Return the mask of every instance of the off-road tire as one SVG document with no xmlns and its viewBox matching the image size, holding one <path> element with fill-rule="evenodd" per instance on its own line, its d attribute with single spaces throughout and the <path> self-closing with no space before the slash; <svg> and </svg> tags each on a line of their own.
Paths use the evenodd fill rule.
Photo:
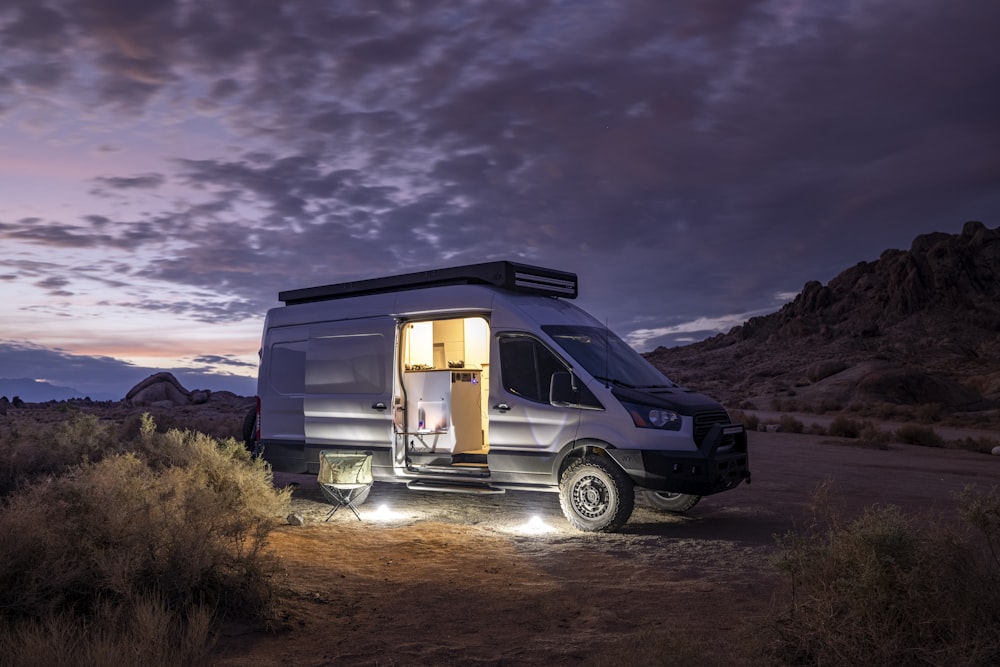
<svg viewBox="0 0 1000 667">
<path fill-rule="evenodd" d="M 611 459 L 594 456 L 588 456 L 573 463 L 565 470 L 560 479 L 559 494 L 561 508 L 569 523 L 579 530 L 591 532 L 613 532 L 622 527 L 629 519 L 634 508 L 635 491 L 633 480 Z"/>
<path fill-rule="evenodd" d="M 658 510 L 674 513 L 683 513 L 693 508 L 701 500 L 702 496 L 696 495 L 646 490 L 643 495 L 646 501 L 654 508 Z"/>
<path fill-rule="evenodd" d="M 257 413 L 257 407 L 252 407 L 247 413 L 244 418 L 242 426 L 242 432 L 244 444 L 247 450 L 253 453 L 255 449 L 256 444 L 254 439 L 256 427 Z"/>
</svg>

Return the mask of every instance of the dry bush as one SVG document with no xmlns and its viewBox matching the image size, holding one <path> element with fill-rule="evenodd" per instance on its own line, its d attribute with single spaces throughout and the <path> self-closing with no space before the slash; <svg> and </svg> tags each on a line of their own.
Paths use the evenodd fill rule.
<svg viewBox="0 0 1000 667">
<path fill-rule="evenodd" d="M 820 423 L 813 422 L 809 426 L 806 432 L 812 435 L 818 435 L 822 436 L 827 434 L 827 430 Z"/>
<path fill-rule="evenodd" d="M 791 604 L 787 611 L 771 623 L 766 653 L 787 665 L 1000 665 L 1000 563 L 996 551 L 1000 537 L 1000 496 L 995 489 L 986 495 L 969 492 L 960 500 L 963 515 L 977 531 L 960 532 L 944 521 L 919 522 L 892 506 L 870 508 L 858 519 L 848 522 L 836 515 L 824 517 L 808 530 L 788 533 L 780 540 L 781 552 L 775 566 L 788 577 L 791 588 Z"/>
<path fill-rule="evenodd" d="M 75 412 L 68 419 L 51 424 L 17 423 L 0 433 L 0 496 L 5 495 L 33 481 L 61 474 L 82 463 L 95 462 L 106 456 L 125 451 L 126 445 L 118 436 L 116 424 L 99 420 L 96 416 Z"/>
<path fill-rule="evenodd" d="M 960 449 L 989 454 L 996 447 L 1000 446 L 1000 441 L 985 437 L 966 437 L 956 440 L 948 441 L 947 445 Z"/>
<path fill-rule="evenodd" d="M 730 417 L 733 423 L 742 423 L 748 431 L 757 431 L 760 421 L 757 415 L 747 414 L 739 410 L 734 410 L 730 412 Z"/>
<path fill-rule="evenodd" d="M 862 424 L 847 417 L 839 416 L 832 420 L 827 429 L 827 434 L 831 436 L 850 438 L 858 438 L 861 432 Z"/>
<path fill-rule="evenodd" d="M 206 606 L 193 606 L 182 614 L 171 609 L 161 597 L 153 595 L 116 606 L 102 604 L 85 623 L 75 614 L 63 613 L 52 614 L 38 619 L 20 619 L 15 621 L 0 634 L 0 667 L 42 667 L 88 665 L 115 665 L 119 667 L 182 667 L 203 665 L 214 643 L 212 610 Z"/>
<path fill-rule="evenodd" d="M 779 424 L 783 432 L 798 433 L 802 433 L 804 429 L 803 423 L 799 420 L 794 418 L 789 415 L 782 415 L 779 421 Z"/>
<path fill-rule="evenodd" d="M 931 427 L 914 424 L 901 425 L 895 432 L 896 437 L 903 443 L 934 447 L 942 447 L 944 442 L 942 437 Z"/>
<path fill-rule="evenodd" d="M 879 428 L 869 421 L 863 421 L 858 437 L 863 444 L 876 446 L 881 449 L 888 449 L 889 442 L 891 441 L 893 436 L 891 432 L 885 431 Z"/>
<path fill-rule="evenodd" d="M 175 431 L 158 434 L 150 417 L 143 420 L 136 440 L 122 446 L 113 442 L 103 455 L 97 452 L 100 437 L 114 441 L 103 430 L 93 440 L 88 433 L 56 445 L 80 463 L 59 476 L 35 477 L 8 497 L 0 509 L 0 615 L 6 621 L 0 644 L 29 646 L 26 638 L 43 636 L 57 627 L 81 628 L 103 613 L 121 613 L 139 623 L 136 600 L 161 600 L 173 619 L 183 619 L 183 632 L 191 633 L 206 608 L 224 616 L 238 615 L 268 621 L 274 613 L 276 562 L 263 551 L 268 534 L 287 511 L 289 495 L 274 489 L 268 464 L 252 459 L 241 444 L 232 439 L 220 442 L 199 433 Z M 61 630 L 57 634 L 74 646 L 88 635 Z M 95 642 L 130 641 L 125 625 L 119 638 L 96 637 Z M 44 625 L 25 623 L 38 618 L 49 619 Z M 67 434 L 81 428 L 81 422 L 67 427 Z"/>
</svg>

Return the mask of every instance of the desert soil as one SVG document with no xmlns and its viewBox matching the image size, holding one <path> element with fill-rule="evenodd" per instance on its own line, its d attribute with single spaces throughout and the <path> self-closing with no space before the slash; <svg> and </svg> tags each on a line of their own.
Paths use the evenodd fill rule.
<svg viewBox="0 0 1000 667">
<path fill-rule="evenodd" d="M 1000 456 L 893 444 L 886 449 L 864 447 L 836 438 L 778 433 L 751 433 L 752 484 L 705 499 L 684 517 L 657 512 L 639 500 L 631 520 L 619 534 L 580 533 L 563 519 L 556 494 L 513 492 L 494 497 L 411 491 L 399 485 L 376 484 L 361 512 L 363 522 L 344 509 L 325 523 L 328 510 L 311 475 L 275 475 L 276 485 L 294 485 L 293 511 L 306 519 L 303 526 L 282 526 L 271 536 L 270 547 L 282 560 L 282 583 L 287 589 L 282 627 L 272 632 L 230 626 L 216 647 L 212 663 L 221 666 L 650 664 L 644 648 L 652 641 L 669 647 L 703 652 L 704 660 L 684 658 L 686 664 L 753 664 L 744 647 L 749 635 L 783 608 L 788 586 L 772 570 L 771 559 L 778 551 L 774 537 L 808 521 L 814 491 L 829 480 L 835 501 L 850 516 L 873 504 L 894 504 L 914 513 L 955 513 L 955 494 L 970 484 L 986 488 L 1000 483 Z M 549 532 L 531 531 L 528 521 L 537 515 Z M 387 520 L 374 515 L 382 505 L 392 513 Z"/>
</svg>

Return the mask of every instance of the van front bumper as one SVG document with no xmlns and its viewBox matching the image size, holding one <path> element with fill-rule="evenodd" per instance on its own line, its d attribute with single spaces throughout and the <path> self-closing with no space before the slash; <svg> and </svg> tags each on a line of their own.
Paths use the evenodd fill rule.
<svg viewBox="0 0 1000 667">
<path fill-rule="evenodd" d="M 637 486 L 652 490 L 706 496 L 734 488 L 743 481 L 750 482 L 750 475 L 746 432 L 743 426 L 738 424 L 714 424 L 696 451 L 689 452 L 623 449 L 614 448 L 606 451 L 629 475 Z"/>
</svg>

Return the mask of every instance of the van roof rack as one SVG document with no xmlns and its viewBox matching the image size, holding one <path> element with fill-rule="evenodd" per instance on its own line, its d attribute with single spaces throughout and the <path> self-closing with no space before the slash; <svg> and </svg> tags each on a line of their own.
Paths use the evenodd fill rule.
<svg viewBox="0 0 1000 667">
<path fill-rule="evenodd" d="M 364 295 L 384 293 L 444 285 L 475 284 L 491 285 L 514 291 L 574 299 L 578 293 L 578 283 L 577 274 L 508 261 L 495 261 L 463 266 L 430 270 L 400 275 L 285 291 L 279 293 L 278 298 L 287 305 L 292 305 Z"/>
</svg>

